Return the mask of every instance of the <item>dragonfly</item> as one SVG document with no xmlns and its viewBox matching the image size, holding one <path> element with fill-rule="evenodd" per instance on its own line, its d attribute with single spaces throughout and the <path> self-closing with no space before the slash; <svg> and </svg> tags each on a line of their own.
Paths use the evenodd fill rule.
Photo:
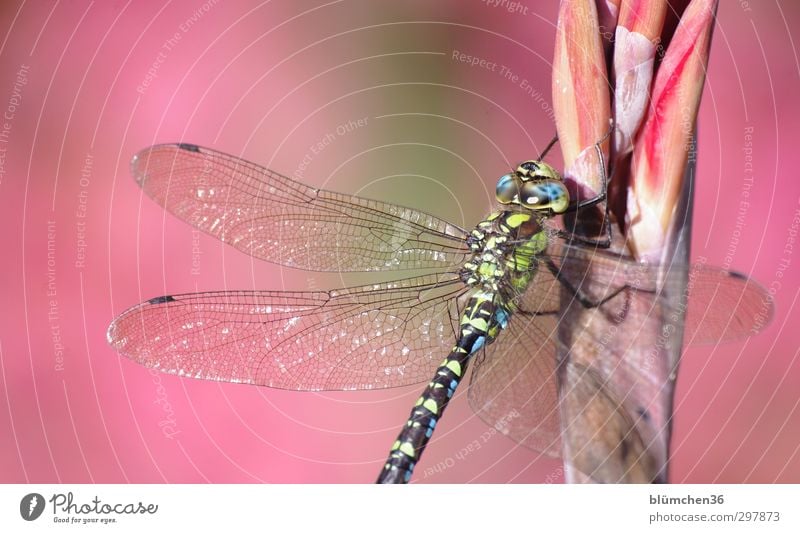
<svg viewBox="0 0 800 533">
<path fill-rule="evenodd" d="M 680 290 L 664 266 L 643 264 L 580 241 L 553 220 L 558 216 L 603 202 L 606 180 L 599 143 L 597 147 L 604 187 L 597 197 L 573 202 L 561 174 L 543 160 L 555 139 L 538 159 L 525 161 L 496 182 L 497 209 L 470 230 L 418 210 L 381 201 L 315 188 L 234 156 L 192 144 L 161 144 L 140 151 L 131 161 L 132 174 L 145 193 L 179 219 L 255 258 L 303 270 L 339 272 L 407 272 L 390 281 L 330 290 L 301 291 L 235 290 L 163 295 L 143 302 L 115 317 L 107 332 L 109 344 L 123 355 L 142 365 L 179 376 L 303 391 L 384 389 L 428 382 L 394 444 L 379 475 L 378 483 L 407 483 L 451 398 L 472 364 L 468 400 L 480 418 L 520 444 L 556 457 L 560 450 L 561 426 L 556 381 L 559 320 L 566 301 L 594 309 L 621 300 L 625 309 L 638 310 L 635 300 L 660 303 L 665 290 Z M 692 284 L 685 324 L 687 338 L 703 341 L 735 340 L 753 334 L 764 321 L 765 289 L 742 275 L 707 266 L 671 266 L 671 270 L 692 269 Z"/>
</svg>

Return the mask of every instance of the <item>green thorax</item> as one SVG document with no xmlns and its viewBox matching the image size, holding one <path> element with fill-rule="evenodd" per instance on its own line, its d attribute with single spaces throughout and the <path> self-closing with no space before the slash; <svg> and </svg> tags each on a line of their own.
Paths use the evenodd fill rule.
<svg viewBox="0 0 800 533">
<path fill-rule="evenodd" d="M 542 226 L 540 217 L 534 212 L 498 211 L 490 215 L 473 229 L 469 242 L 474 256 L 463 266 L 462 275 L 467 284 L 481 288 L 486 291 L 505 293 L 509 292 L 520 293 L 524 291 L 532 278 L 537 264 L 537 256 L 545 251 L 548 243 L 547 234 Z"/>
</svg>

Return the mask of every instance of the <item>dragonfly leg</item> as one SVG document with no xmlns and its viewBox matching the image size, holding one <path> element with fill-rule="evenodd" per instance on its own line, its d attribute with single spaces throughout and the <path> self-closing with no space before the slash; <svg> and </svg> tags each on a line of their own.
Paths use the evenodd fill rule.
<svg viewBox="0 0 800 533">
<path fill-rule="evenodd" d="M 595 205 L 601 202 L 605 202 L 604 209 L 604 213 L 602 222 L 604 235 L 602 239 L 588 238 L 578 235 L 573 232 L 559 232 L 559 236 L 565 240 L 599 248 L 610 248 L 612 240 L 612 230 L 609 215 L 609 205 L 607 200 L 608 186 L 609 179 L 607 173 L 605 159 L 601 146 L 609 137 L 613 130 L 613 125 L 601 140 L 595 143 L 594 147 L 597 153 L 600 167 L 601 184 L 600 191 L 595 197 L 585 200 L 577 202 L 568 208 L 565 213 L 579 212 L 581 210 Z"/>
<path fill-rule="evenodd" d="M 551 272 L 572 295 L 578 300 L 580 304 L 587 308 L 596 308 L 611 300 L 630 287 L 626 285 L 623 285 L 605 297 L 599 300 L 593 299 L 583 293 L 561 274 L 560 268 L 553 263 L 552 260 L 549 259 L 543 262 Z"/>
<path fill-rule="evenodd" d="M 577 244 L 600 249 L 606 249 L 610 247 L 612 238 L 611 224 L 603 224 L 605 236 L 600 240 L 592 238 L 583 237 L 573 232 L 561 230 L 553 230 L 553 234 L 571 244 Z"/>
</svg>

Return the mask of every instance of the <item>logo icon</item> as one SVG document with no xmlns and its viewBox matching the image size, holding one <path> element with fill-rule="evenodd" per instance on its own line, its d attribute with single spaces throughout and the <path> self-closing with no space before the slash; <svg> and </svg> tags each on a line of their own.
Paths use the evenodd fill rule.
<svg viewBox="0 0 800 533">
<path fill-rule="evenodd" d="M 45 506 L 45 501 L 42 495 L 35 493 L 30 493 L 23 497 L 20 503 L 20 513 L 23 519 L 27 521 L 32 521 L 37 519 L 43 513 Z"/>
</svg>

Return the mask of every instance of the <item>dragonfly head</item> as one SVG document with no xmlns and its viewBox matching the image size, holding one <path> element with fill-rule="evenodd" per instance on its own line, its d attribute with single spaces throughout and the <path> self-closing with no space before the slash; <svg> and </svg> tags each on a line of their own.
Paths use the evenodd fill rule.
<svg viewBox="0 0 800 533">
<path fill-rule="evenodd" d="M 569 193 L 559 173 L 551 166 L 540 161 L 529 160 L 520 164 L 514 172 L 503 176 L 498 181 L 496 191 L 496 199 L 503 204 L 516 204 L 528 209 L 554 214 L 564 213 L 569 205 Z"/>
</svg>

